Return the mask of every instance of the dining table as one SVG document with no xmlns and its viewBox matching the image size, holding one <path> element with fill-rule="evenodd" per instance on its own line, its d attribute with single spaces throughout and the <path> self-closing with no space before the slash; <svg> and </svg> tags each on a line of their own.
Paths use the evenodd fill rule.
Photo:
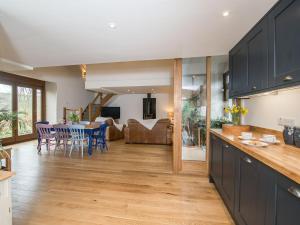
<svg viewBox="0 0 300 225">
<path fill-rule="evenodd" d="M 88 155 L 91 156 L 93 151 L 93 141 L 94 135 L 95 133 L 100 131 L 100 126 L 98 125 L 85 125 L 84 132 L 87 135 L 88 139 Z M 38 137 L 38 143 L 42 142 L 41 141 L 39 134 Z M 53 127 L 51 130 L 55 131 Z"/>
</svg>

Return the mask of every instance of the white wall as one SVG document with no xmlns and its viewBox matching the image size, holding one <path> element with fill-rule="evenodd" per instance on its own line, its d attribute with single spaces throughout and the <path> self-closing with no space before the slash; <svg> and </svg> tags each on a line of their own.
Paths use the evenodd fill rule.
<svg viewBox="0 0 300 225">
<path fill-rule="evenodd" d="M 84 82 L 81 78 L 79 67 L 73 67 L 69 66 L 67 67 L 54 67 L 36 68 L 32 71 L 25 71 L 17 72 L 17 74 L 41 80 L 47 81 L 52 83 L 47 83 L 46 88 L 46 94 L 49 94 L 46 97 L 46 111 L 47 121 L 48 119 L 52 122 L 60 122 L 63 117 L 63 107 L 73 108 L 77 108 L 81 107 L 85 108 L 88 104 L 94 97 L 94 93 L 86 90 L 85 91 Z M 56 86 L 56 98 L 55 95 L 55 84 Z"/>
<path fill-rule="evenodd" d="M 130 118 L 142 120 L 143 116 L 143 98 L 145 98 L 148 96 L 145 94 L 125 94 L 123 95 L 119 95 L 114 97 L 108 105 L 109 106 L 113 106 L 120 107 L 120 118 L 119 122 L 122 124 L 126 124 L 128 119 L 132 119 Z M 169 111 L 173 111 L 173 94 L 159 93 L 157 94 L 152 94 L 152 98 L 156 98 L 156 115 L 157 119 L 163 118 L 167 118 L 167 112 Z"/>
<path fill-rule="evenodd" d="M 155 60 L 151 61 L 125 62 L 115 63 L 93 64 L 87 66 L 88 70 L 85 85 L 86 89 L 91 89 L 93 90 L 101 88 L 110 89 L 108 88 L 123 87 L 129 87 L 156 86 L 169 86 L 172 84 L 173 70 L 173 60 Z"/>
<path fill-rule="evenodd" d="M 300 89 L 296 89 L 292 90 L 282 90 L 278 92 L 278 95 L 270 95 L 253 97 L 250 99 L 244 101 L 244 105 L 249 109 L 249 113 L 244 119 L 244 123 L 247 124 L 273 129 L 281 131 L 284 128 L 278 125 L 278 121 L 279 117 L 283 117 L 293 119 L 295 119 L 296 125 L 300 127 Z"/>
<path fill-rule="evenodd" d="M 57 122 L 57 87 L 56 83 L 52 82 L 46 82 L 45 88 L 46 96 L 46 121 L 47 119 L 50 123 L 54 123 Z"/>
</svg>

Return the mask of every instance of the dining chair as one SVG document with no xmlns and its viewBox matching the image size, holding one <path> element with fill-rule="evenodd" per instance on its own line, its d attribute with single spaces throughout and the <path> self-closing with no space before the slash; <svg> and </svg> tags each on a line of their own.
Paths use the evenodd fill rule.
<svg viewBox="0 0 300 225">
<path fill-rule="evenodd" d="M 69 155 L 70 157 L 72 153 L 74 147 L 77 147 L 79 150 L 79 145 L 81 148 L 81 153 L 83 159 L 84 144 L 84 141 L 87 141 L 88 143 L 88 137 L 85 136 L 85 131 L 84 133 L 85 126 L 83 125 L 70 125 L 69 128 L 71 136 L 71 147 Z"/>
<path fill-rule="evenodd" d="M 106 131 L 107 125 L 108 124 L 104 123 L 100 125 L 100 129 L 99 132 L 96 133 L 94 137 L 96 140 L 96 148 L 100 147 L 100 150 L 108 150 L 108 147 L 106 141 Z"/>
<path fill-rule="evenodd" d="M 35 123 L 37 136 L 38 138 L 38 146 L 39 146 L 41 139 L 40 140 L 40 135 L 37 128 L 37 124 L 49 124 L 49 121 L 39 121 Z"/>
<path fill-rule="evenodd" d="M 57 125 L 53 125 L 54 129 L 56 133 L 56 148 L 60 148 L 61 145 L 65 146 L 64 147 L 64 155 L 66 155 L 68 142 L 70 139 L 70 134 L 68 125 L 62 124 L 55 124 Z M 61 142 L 62 140 L 62 144 Z"/>
<path fill-rule="evenodd" d="M 53 132 L 53 126 L 48 124 L 36 124 L 36 126 L 39 136 L 39 140 L 37 148 L 39 153 L 41 152 L 41 147 L 44 143 L 46 146 L 48 151 L 50 151 L 50 146 L 52 145 L 56 145 L 56 134 L 54 130 Z M 45 142 L 42 141 L 45 140 Z"/>
</svg>

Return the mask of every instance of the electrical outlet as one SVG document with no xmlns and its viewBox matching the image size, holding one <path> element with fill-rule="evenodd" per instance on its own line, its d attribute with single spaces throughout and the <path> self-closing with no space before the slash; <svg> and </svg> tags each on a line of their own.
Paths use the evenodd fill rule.
<svg viewBox="0 0 300 225">
<path fill-rule="evenodd" d="M 295 119 L 280 117 L 278 120 L 278 124 L 279 126 L 283 126 L 294 127 L 295 125 Z"/>
</svg>

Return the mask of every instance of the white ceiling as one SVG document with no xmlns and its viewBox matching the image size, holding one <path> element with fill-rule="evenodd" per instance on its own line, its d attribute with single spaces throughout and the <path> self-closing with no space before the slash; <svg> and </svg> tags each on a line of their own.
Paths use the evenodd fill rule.
<svg viewBox="0 0 300 225">
<path fill-rule="evenodd" d="M 241 38 L 272 6 L 277 0 L 138 0 L 25 0 L 0 0 L 0 29 L 1 57 L 34 67 L 85 64 L 109 62 L 189 57 L 226 54 Z M 117 29 L 112 29 L 107 26 L 111 22 L 116 22 Z M 230 14 L 227 18 L 221 15 L 224 10 L 229 10 Z"/>
</svg>

